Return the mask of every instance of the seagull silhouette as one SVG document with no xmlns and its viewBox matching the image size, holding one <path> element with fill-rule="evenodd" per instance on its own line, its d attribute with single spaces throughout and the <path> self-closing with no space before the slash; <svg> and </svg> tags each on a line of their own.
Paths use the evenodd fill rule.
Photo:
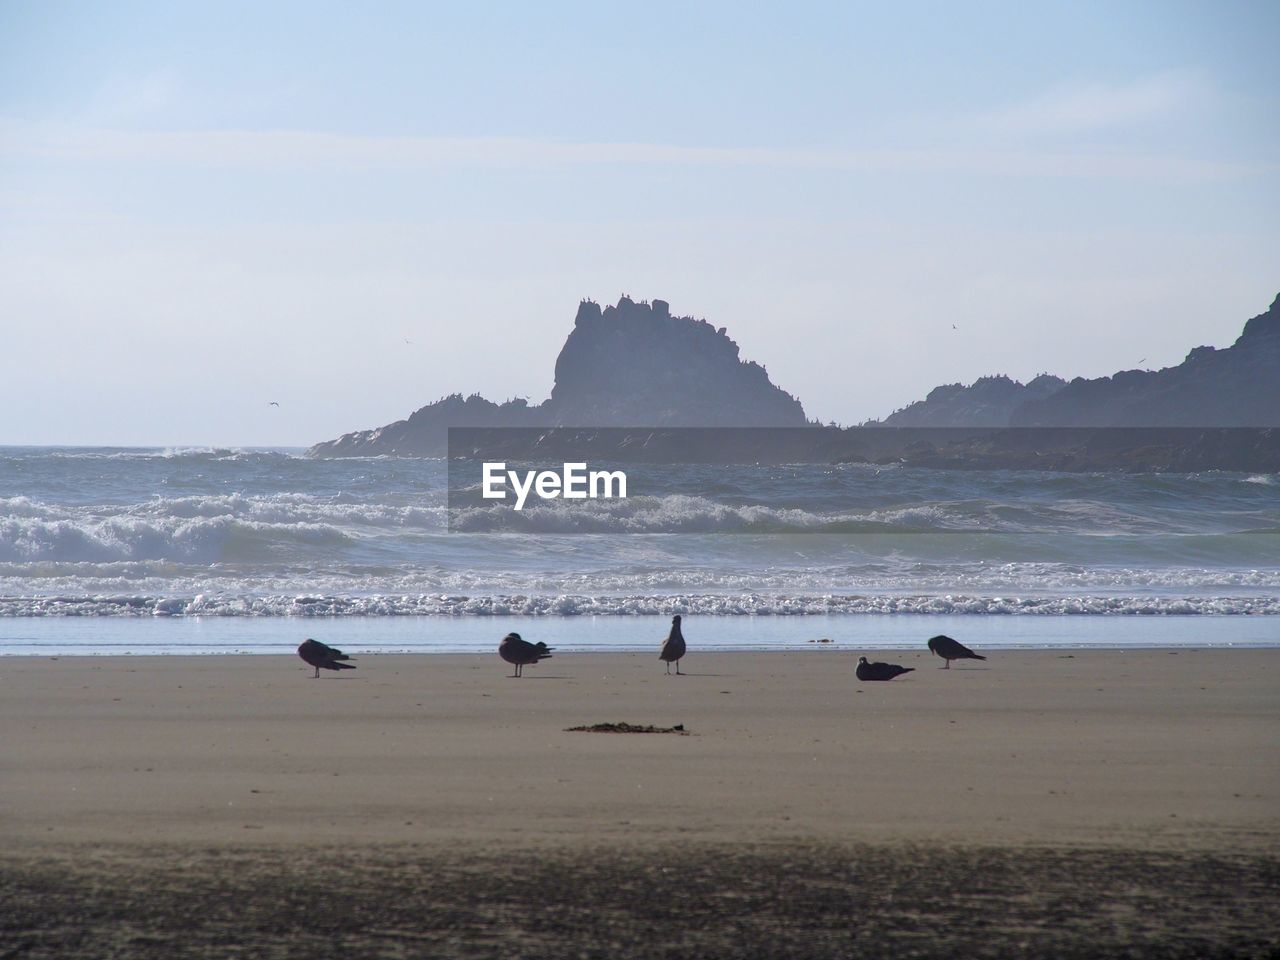
<svg viewBox="0 0 1280 960">
<path fill-rule="evenodd" d="M 268 403 L 270 404 L 269 405 L 277 407 L 281 406 L 278 402 L 272 401 Z"/>
<path fill-rule="evenodd" d="M 498 651 L 501 658 L 515 667 L 512 677 L 522 677 L 524 665 L 534 664 L 543 659 L 551 658 L 553 648 L 548 647 L 544 641 L 534 644 L 524 640 L 518 633 L 512 632 L 505 636 L 501 642 Z"/>
<path fill-rule="evenodd" d="M 342 662 L 353 658 L 339 650 L 312 639 L 308 638 L 298 648 L 297 652 L 302 660 L 315 668 L 314 678 L 318 678 L 321 668 L 337 671 L 344 669 L 357 669 L 354 665 Z"/>
<path fill-rule="evenodd" d="M 660 659 L 666 662 L 668 675 L 670 671 L 670 666 L 673 661 L 676 665 L 676 673 L 680 676 L 679 662 L 686 653 L 686 644 L 681 631 L 681 615 L 675 615 L 672 620 L 672 626 L 668 637 L 663 642 L 660 653 Z"/>
<path fill-rule="evenodd" d="M 928 640 L 928 648 L 934 655 L 942 657 L 945 661 L 944 668 L 949 669 L 951 660 L 965 659 L 986 660 L 985 656 L 976 653 L 957 641 L 945 635 L 938 635 Z"/>
<path fill-rule="evenodd" d="M 865 656 L 861 656 L 856 671 L 857 678 L 862 681 L 889 681 L 906 672 L 912 672 L 915 668 L 904 667 L 899 665 L 880 662 L 870 663 Z"/>
</svg>

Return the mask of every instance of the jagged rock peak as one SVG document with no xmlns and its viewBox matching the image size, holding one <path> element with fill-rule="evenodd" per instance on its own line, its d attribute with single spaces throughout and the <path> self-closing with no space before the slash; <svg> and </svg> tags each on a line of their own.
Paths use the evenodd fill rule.
<svg viewBox="0 0 1280 960">
<path fill-rule="evenodd" d="M 556 361 L 555 384 L 546 406 L 557 422 L 589 425 L 572 419 L 589 411 L 609 425 L 803 425 L 806 421 L 800 401 L 771 383 L 763 366 L 741 360 L 738 345 L 725 332 L 702 319 L 672 315 L 667 300 L 637 301 L 624 294 L 615 305 L 602 308 L 588 300 L 580 304 L 575 324 Z"/>
<path fill-rule="evenodd" d="M 496 404 L 479 395 L 452 394 L 417 410 L 405 420 L 317 444 L 310 452 L 317 456 L 381 455 L 434 456 L 443 453 L 448 426 L 800 426 L 808 424 L 800 401 L 772 383 L 763 365 L 740 360 L 738 345 L 727 335 L 725 327 L 716 328 L 704 320 L 672 315 L 667 300 L 636 301 L 624 294 L 615 305 L 603 307 L 591 300 L 580 301 L 572 328 L 556 360 L 554 386 L 549 400 L 532 406 L 522 398 Z"/>
<path fill-rule="evenodd" d="M 1010 421 L 1013 426 L 1280 427 L 1280 295 L 1266 312 L 1247 321 L 1240 336 L 1231 346 L 1221 349 L 1202 345 L 1191 350 L 1181 364 L 1155 371 L 1122 371 L 1109 377 L 1075 379 L 1063 389 L 1041 400 L 1030 400 L 1015 411 Z"/>
<path fill-rule="evenodd" d="M 1267 311 L 1254 317 L 1247 321 L 1240 336 L 1237 340 L 1236 344 L 1265 337 L 1280 337 L 1280 294 L 1277 295 Z"/>
</svg>

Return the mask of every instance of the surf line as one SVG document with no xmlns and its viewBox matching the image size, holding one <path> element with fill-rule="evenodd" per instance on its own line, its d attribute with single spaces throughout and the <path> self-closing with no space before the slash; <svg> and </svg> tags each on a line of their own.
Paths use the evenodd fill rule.
<svg viewBox="0 0 1280 960">
<path fill-rule="evenodd" d="M 627 498 L 627 477 L 624 471 L 588 470 L 585 462 L 564 463 L 561 470 L 523 471 L 507 470 L 505 462 L 484 462 L 482 469 L 482 498 L 506 500 L 508 483 L 515 496 L 514 510 L 522 510 L 531 492 L 541 499 Z"/>
</svg>

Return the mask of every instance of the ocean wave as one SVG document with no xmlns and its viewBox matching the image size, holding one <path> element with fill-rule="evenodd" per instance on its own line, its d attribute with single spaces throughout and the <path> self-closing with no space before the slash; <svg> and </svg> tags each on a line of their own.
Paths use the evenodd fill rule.
<svg viewBox="0 0 1280 960">
<path fill-rule="evenodd" d="M 302 461 L 307 460 L 301 451 L 209 446 L 176 446 L 162 448 L 21 448 L 7 455 L 12 459 L 60 461 L 136 461 L 141 462 L 223 462 L 271 464 L 289 460 Z"/>
<path fill-rule="evenodd" d="M 0 561 L 47 560 L 101 562 L 148 559 L 217 562 L 289 557 L 291 549 L 305 556 L 319 548 L 340 547 L 388 532 L 443 533 L 445 521 L 444 506 L 355 502 L 340 495 L 328 497 L 283 493 L 260 498 L 236 494 L 152 499 L 139 504 L 79 506 L 49 504 L 26 497 L 0 498 Z"/>
<path fill-rule="evenodd" d="M 280 555 L 337 547 L 351 542 L 345 531 L 332 525 L 302 522 L 277 524 L 217 517 L 158 523 L 127 516 L 107 517 L 86 525 L 64 520 L 0 518 L 0 560 L 34 560 L 108 561 L 150 559 L 173 559 L 211 563 L 234 561 L 267 560 Z"/>
<path fill-rule="evenodd" d="M 1181 509 L 1160 511 L 1087 500 L 1051 499 L 1044 502 L 1009 502 L 989 497 L 850 507 L 845 499 L 815 496 L 816 503 L 776 501 L 768 504 L 719 501 L 706 496 L 676 493 L 658 496 L 638 495 L 623 499 L 529 501 L 520 512 L 505 503 L 453 502 L 449 512 L 449 530 L 459 533 L 593 534 L 788 534 L 792 533 L 863 534 L 977 533 L 1136 536 L 1265 530 L 1274 527 L 1277 510 L 1202 511 Z"/>
<path fill-rule="evenodd" d="M 550 566 L 545 545 L 534 544 L 534 554 L 523 567 L 510 552 L 482 554 L 469 550 L 466 565 L 461 562 L 384 563 L 205 563 L 175 559 L 146 559 L 100 562 L 39 559 L 0 562 L 0 595 L 217 594 L 242 596 L 311 594 L 364 596 L 378 594 L 410 595 L 436 593 L 485 595 L 743 593 L 779 594 L 916 593 L 962 593 L 984 595 L 1068 595 L 1129 593 L 1214 596 L 1267 591 L 1280 594 L 1280 566 L 1258 567 L 1092 565 L 1039 562 L 923 562 L 913 558 L 889 557 L 861 562 L 801 563 L 763 564 L 755 549 L 745 559 L 720 556 L 716 563 L 690 564 L 652 543 L 637 543 L 651 550 L 632 551 L 628 560 L 613 555 L 608 563 L 593 563 L 590 555 L 563 556 L 558 566 Z"/>
<path fill-rule="evenodd" d="M 1024 525 L 1005 522 L 992 510 L 974 510 L 963 504 L 924 504 L 862 510 L 825 512 L 805 508 L 723 503 L 702 496 L 675 494 L 660 496 L 636 496 L 625 499 L 566 502 L 562 500 L 537 502 L 517 512 L 504 505 L 457 507 L 449 511 L 450 530 L 462 533 L 623 533 L 742 533 L 765 534 L 806 533 L 882 534 L 887 533 L 1021 531 Z"/>
<path fill-rule="evenodd" d="M 231 596 L 202 594 L 191 597 L 130 595 L 84 596 L 0 597 L 0 617 L 299 617 L 442 616 L 446 617 L 525 616 L 668 616 L 676 613 L 707 616 L 779 616 L 893 614 L 1035 616 L 1088 615 L 1093 616 L 1280 615 L 1280 599 L 1274 596 L 1232 597 L 1088 596 L 1056 597 L 995 597 L 956 595 L 828 595 L 694 594 L 611 596 L 567 595 L 377 595 L 360 597 L 313 595 L 291 596 Z"/>
</svg>

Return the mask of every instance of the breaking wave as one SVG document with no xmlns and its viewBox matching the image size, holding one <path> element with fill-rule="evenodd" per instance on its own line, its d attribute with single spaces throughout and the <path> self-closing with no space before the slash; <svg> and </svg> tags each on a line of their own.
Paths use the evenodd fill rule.
<svg viewBox="0 0 1280 960">
<path fill-rule="evenodd" d="M 682 614 L 710 616 L 792 616 L 844 614 L 1185 616 L 1190 615 L 1280 615 L 1280 596 L 1207 597 L 1107 596 L 1031 597 L 934 596 L 705 594 L 605 596 L 565 595 L 496 595 L 478 596 L 437 594 L 409 596 L 220 596 L 170 597 L 129 595 L 95 596 L 0 597 L 0 616 L 151 617 L 381 617 L 425 616 L 444 617 L 645 616 Z"/>
</svg>

